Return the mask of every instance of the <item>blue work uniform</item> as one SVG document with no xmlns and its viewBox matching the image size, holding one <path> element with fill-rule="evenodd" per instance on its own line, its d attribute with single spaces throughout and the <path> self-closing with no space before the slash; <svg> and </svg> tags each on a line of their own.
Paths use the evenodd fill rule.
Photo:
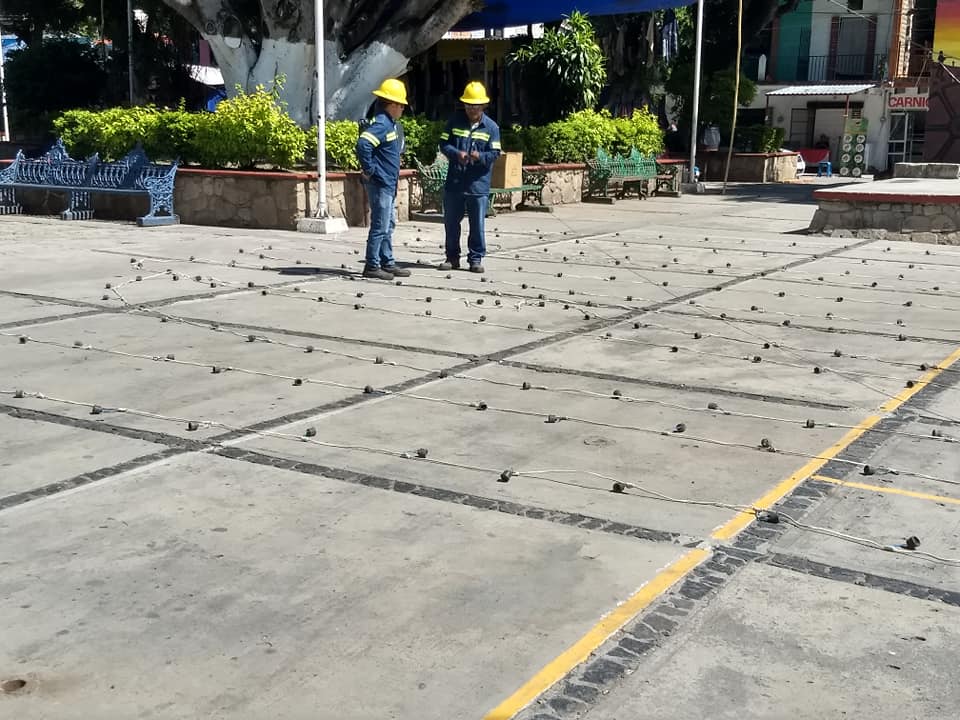
<svg viewBox="0 0 960 720">
<path fill-rule="evenodd" d="M 365 261 L 367 269 L 390 268 L 395 266 L 392 244 L 392 236 L 395 225 L 395 202 L 399 180 L 402 154 L 405 148 L 405 140 L 402 125 L 384 112 L 380 112 L 361 132 L 356 147 L 356 153 L 365 177 L 364 181 L 371 210 L 371 216 Z"/>
<path fill-rule="evenodd" d="M 446 237 L 446 256 L 449 261 L 459 261 L 461 253 L 461 224 L 465 213 L 469 218 L 468 261 L 471 265 L 479 265 L 486 253 L 484 224 L 488 205 L 493 167 L 502 150 L 499 126 L 485 114 L 481 116 L 479 123 L 473 128 L 465 112 L 461 111 L 451 119 L 441 137 L 440 149 L 449 161 L 444 198 L 444 214 Z M 479 153 L 478 161 L 470 158 L 465 165 L 460 162 L 460 152 L 469 154 L 474 151 Z"/>
</svg>

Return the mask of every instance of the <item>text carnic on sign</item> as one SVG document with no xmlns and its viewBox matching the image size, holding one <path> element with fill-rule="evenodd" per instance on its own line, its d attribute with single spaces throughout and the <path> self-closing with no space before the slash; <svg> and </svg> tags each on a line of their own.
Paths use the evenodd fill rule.
<svg viewBox="0 0 960 720">
<path fill-rule="evenodd" d="M 920 95 L 912 95 L 900 94 L 890 96 L 888 105 L 889 109 L 927 111 L 928 109 L 929 98 L 927 94 Z"/>
</svg>

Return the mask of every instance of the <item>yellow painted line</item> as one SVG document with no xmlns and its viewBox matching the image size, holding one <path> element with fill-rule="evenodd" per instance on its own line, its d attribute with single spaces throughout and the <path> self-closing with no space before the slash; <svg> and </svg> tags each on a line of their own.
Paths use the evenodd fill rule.
<svg viewBox="0 0 960 720">
<path fill-rule="evenodd" d="M 820 469 L 882 420 L 883 416 L 878 414 L 869 416 L 851 430 L 835 444 L 811 460 L 801 468 L 754 502 L 752 506 L 765 509 L 776 503 L 792 491 L 801 483 Z M 940 374 L 960 359 L 960 347 L 941 362 L 918 379 L 911 388 L 906 388 L 882 405 L 880 409 L 883 413 L 891 413 L 909 400 Z M 752 514 L 743 513 L 716 529 L 711 536 L 715 540 L 728 541 L 750 525 L 755 520 Z"/>
<path fill-rule="evenodd" d="M 901 489 L 893 487 L 886 487 L 850 481 L 846 481 L 821 475 L 815 475 L 813 479 L 841 486 L 871 491 L 883 494 L 889 494 L 903 496 L 917 499 L 933 501 L 940 503 L 960 505 L 960 498 L 956 498 Z"/>
<path fill-rule="evenodd" d="M 571 647 L 552 661 L 496 708 L 484 716 L 483 720 L 509 720 L 586 659 L 601 644 L 708 557 L 711 551 L 697 548 L 689 552 L 659 573 L 636 593 L 606 616 Z M 882 420 L 884 415 L 876 414 L 867 418 L 845 434 L 843 438 L 811 460 L 752 504 L 755 508 L 767 508 L 780 500 Z M 905 389 L 881 406 L 882 413 L 892 412 L 910 399 L 941 373 L 960 359 L 959 348 L 915 382 L 914 387 Z M 710 538 L 727 542 L 752 523 L 755 519 L 753 513 L 741 513 L 714 531 Z"/>
<path fill-rule="evenodd" d="M 607 615 L 572 646 L 548 664 L 512 695 L 485 716 L 482 720 L 509 720 L 578 665 L 586 660 L 593 651 L 684 576 L 711 555 L 708 550 L 698 548 L 691 550 L 660 572 L 626 601 Z"/>
</svg>

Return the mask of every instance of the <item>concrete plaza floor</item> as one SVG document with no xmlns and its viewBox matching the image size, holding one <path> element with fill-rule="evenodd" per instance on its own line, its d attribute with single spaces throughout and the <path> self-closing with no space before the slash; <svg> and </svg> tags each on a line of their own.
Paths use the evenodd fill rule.
<svg viewBox="0 0 960 720">
<path fill-rule="evenodd" d="M 0 718 L 361 720 L 722 718 L 953 717 L 960 700 L 960 675 L 952 656 L 960 633 L 960 540 L 960 362 L 960 251 L 933 246 L 806 236 L 813 187 L 739 187 L 730 193 L 564 207 L 551 214 L 508 214 L 489 220 L 487 275 L 433 270 L 443 256 L 440 225 L 409 223 L 397 227 L 396 252 L 414 276 L 392 284 L 360 279 L 363 231 L 332 237 L 182 226 L 144 230 L 125 224 L 0 217 Z M 780 523 L 757 521 L 754 509 L 776 507 Z M 921 540 L 916 551 L 899 548 L 913 535 Z"/>
</svg>

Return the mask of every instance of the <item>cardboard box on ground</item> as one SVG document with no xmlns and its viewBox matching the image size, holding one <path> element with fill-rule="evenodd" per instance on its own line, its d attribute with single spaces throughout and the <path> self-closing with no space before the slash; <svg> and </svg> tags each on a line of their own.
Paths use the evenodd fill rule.
<svg viewBox="0 0 960 720">
<path fill-rule="evenodd" d="M 522 186 L 522 176 L 523 154 L 514 152 L 504 152 L 499 157 L 494 166 L 491 184 L 495 188 L 512 188 Z"/>
</svg>

